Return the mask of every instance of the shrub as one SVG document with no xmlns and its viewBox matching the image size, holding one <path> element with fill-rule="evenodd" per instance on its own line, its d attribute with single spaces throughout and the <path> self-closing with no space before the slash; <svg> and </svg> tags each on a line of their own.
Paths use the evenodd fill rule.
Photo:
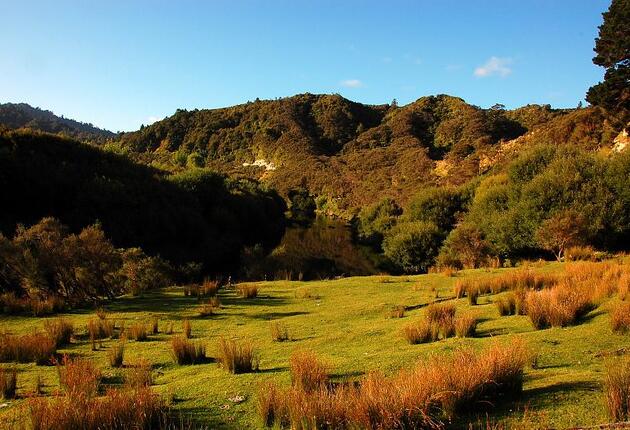
<svg viewBox="0 0 630 430">
<path fill-rule="evenodd" d="M 135 323 L 129 327 L 126 331 L 126 336 L 127 334 L 128 339 L 139 341 L 144 341 L 148 340 L 148 333 L 147 326 L 142 323 Z"/>
<path fill-rule="evenodd" d="M 630 357 L 626 356 L 608 364 L 604 380 L 604 391 L 607 409 L 612 420 L 616 422 L 630 420 Z"/>
<path fill-rule="evenodd" d="M 0 368 L 0 398 L 7 400 L 15 398 L 17 386 L 17 371 L 14 369 L 6 369 Z"/>
<path fill-rule="evenodd" d="M 503 296 L 498 298 L 495 302 L 500 315 L 503 316 L 516 315 L 516 295 L 513 293 L 507 293 Z"/>
<path fill-rule="evenodd" d="M 227 340 L 222 337 L 218 343 L 219 357 L 218 359 L 224 369 L 231 373 L 235 374 L 252 372 L 258 370 L 258 358 L 251 342 L 245 342 L 239 343 L 234 340 Z"/>
<path fill-rule="evenodd" d="M 468 314 L 457 316 L 454 321 L 454 327 L 456 336 L 461 337 L 474 337 L 476 330 L 477 324 L 477 320 L 475 316 Z"/>
<path fill-rule="evenodd" d="M 111 367 L 118 368 L 122 367 L 124 359 L 125 343 L 124 339 L 113 345 L 108 352 L 108 359 Z"/>
<path fill-rule="evenodd" d="M 273 321 L 271 324 L 271 336 L 273 341 L 279 342 L 288 341 L 290 338 L 288 329 L 286 325 L 281 322 L 277 321 Z"/>
<path fill-rule="evenodd" d="M 191 323 L 189 319 L 184 319 L 182 325 L 184 336 L 185 338 L 190 339 L 192 336 L 192 327 Z"/>
<path fill-rule="evenodd" d="M 621 302 L 614 306 L 610 314 L 611 323 L 611 327 L 613 332 L 621 334 L 625 333 L 630 332 L 630 302 Z"/>
<path fill-rule="evenodd" d="M 62 318 L 58 318 L 54 320 L 46 320 L 44 323 L 44 329 L 50 338 L 54 340 L 57 348 L 61 347 L 70 343 L 72 336 L 74 332 L 73 324 Z"/>
<path fill-rule="evenodd" d="M 258 293 L 258 286 L 255 284 L 246 283 L 244 284 L 238 284 L 237 287 L 237 291 L 239 295 L 243 298 L 249 299 L 257 297 Z"/>
<path fill-rule="evenodd" d="M 43 333 L 34 332 L 34 333 L 19 336 L 17 335 L 0 334 L 0 362 L 8 362 L 12 361 L 22 363 L 34 362 L 41 365 L 49 364 L 56 351 L 56 341 Z"/>
<path fill-rule="evenodd" d="M 67 356 L 64 356 L 61 363 L 57 363 L 57 368 L 60 384 L 67 396 L 71 398 L 79 396 L 84 396 L 89 398 L 93 398 L 97 395 L 101 380 L 101 372 L 97 369 L 92 361 L 85 359 L 71 359 Z"/>
<path fill-rule="evenodd" d="M 388 231 L 383 242 L 383 250 L 386 257 L 398 268 L 406 273 L 425 272 L 433 265 L 443 238 L 443 233 L 434 223 L 421 221 L 413 221 L 398 224 Z"/>
<path fill-rule="evenodd" d="M 325 387 L 328 383 L 329 379 L 328 370 L 328 366 L 319 360 L 315 353 L 311 351 L 296 351 L 291 356 L 289 361 L 292 386 L 297 389 L 307 392 L 317 390 Z"/>
<path fill-rule="evenodd" d="M 182 365 L 195 364 L 205 360 L 205 346 L 200 343 L 193 342 L 183 337 L 176 336 L 171 341 L 172 355 L 177 364 Z"/>
</svg>

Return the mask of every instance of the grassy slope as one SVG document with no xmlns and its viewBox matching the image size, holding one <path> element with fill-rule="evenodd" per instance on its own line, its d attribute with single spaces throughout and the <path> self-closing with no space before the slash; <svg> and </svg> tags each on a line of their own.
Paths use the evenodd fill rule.
<svg viewBox="0 0 630 430">
<path fill-rule="evenodd" d="M 524 410 L 537 411 L 532 420 L 556 427 L 596 424 L 606 421 L 600 385 L 605 358 L 598 353 L 630 348 L 630 336 L 611 335 L 607 311 L 610 302 L 605 302 L 591 313 L 581 325 L 564 329 L 533 330 L 526 316 L 500 317 L 492 302 L 496 296 L 483 296 L 474 310 L 482 320 L 475 339 L 450 339 L 423 345 L 408 345 L 401 336 L 401 327 L 422 316 L 422 305 L 434 300 L 436 290 L 440 298 L 451 297 L 453 284 L 462 277 L 487 276 L 500 271 L 464 271 L 454 278 L 438 274 L 403 277 L 360 277 L 318 282 L 264 282 L 258 298 L 250 300 L 237 298 L 233 291 L 221 291 L 221 300 L 224 307 L 218 315 L 202 319 L 196 316 L 197 300 L 183 297 L 182 289 L 173 288 L 141 298 L 125 298 L 107 306 L 111 318 L 126 321 L 127 326 L 136 321 L 149 322 L 154 315 L 160 319 L 160 332 L 164 331 L 169 321 L 175 322 L 175 333 L 181 333 L 181 318 L 192 318 L 194 338 L 208 343 L 208 356 L 215 356 L 217 338 L 221 335 L 252 339 L 259 350 L 261 371 L 255 374 L 230 375 L 213 363 L 191 366 L 172 365 L 168 340 L 170 336 L 162 333 L 145 342 L 128 342 L 125 363 L 131 363 L 139 357 L 148 357 L 157 370 L 155 391 L 174 395 L 176 407 L 214 428 L 258 428 L 259 424 L 255 410 L 256 385 L 267 378 L 289 385 L 288 357 L 295 348 L 311 348 L 328 362 L 337 378 L 354 377 L 371 370 L 393 372 L 431 354 L 449 351 L 465 343 L 481 347 L 497 338 L 508 342 L 511 335 L 523 336 L 539 355 L 536 369 L 527 369 L 524 399 L 496 412 L 496 417 L 517 423 Z M 18 394 L 25 395 L 32 389 L 37 373 L 44 378 L 47 394 L 59 388 L 55 367 L 20 365 Z M 107 340 L 101 350 L 92 352 L 87 341 L 76 342 L 64 352 L 93 358 L 114 382 L 121 371 L 110 369 L 107 363 L 107 350 L 113 341 Z M 0 317 L 0 330 L 22 334 L 42 327 L 42 319 L 24 317 Z M 278 344 L 271 341 L 269 323 L 270 319 L 281 319 L 289 328 L 293 341 Z M 418 307 L 401 319 L 385 319 L 386 309 L 399 304 Z M 68 315 L 81 334 L 93 313 L 76 312 Z M 0 425 L 13 415 L 22 401 L 18 400 L 0 411 Z M 246 396 L 246 401 L 236 405 L 227 399 L 237 394 Z M 558 264 L 550 264 L 536 270 L 553 271 L 561 269 Z M 461 310 L 470 308 L 465 298 L 457 302 Z M 306 289 L 313 298 L 299 298 Z"/>
</svg>

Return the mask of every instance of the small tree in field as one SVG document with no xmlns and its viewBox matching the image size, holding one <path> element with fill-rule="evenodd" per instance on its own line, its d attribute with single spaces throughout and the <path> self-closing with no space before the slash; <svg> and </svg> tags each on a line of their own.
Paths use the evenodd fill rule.
<svg viewBox="0 0 630 430">
<path fill-rule="evenodd" d="M 554 254 L 558 261 L 561 261 L 565 251 L 568 247 L 580 245 L 584 244 L 585 226 L 585 220 L 580 214 L 572 210 L 568 210 L 557 213 L 543 222 L 538 229 L 536 233 L 536 240 L 541 248 L 550 251 Z"/>
</svg>

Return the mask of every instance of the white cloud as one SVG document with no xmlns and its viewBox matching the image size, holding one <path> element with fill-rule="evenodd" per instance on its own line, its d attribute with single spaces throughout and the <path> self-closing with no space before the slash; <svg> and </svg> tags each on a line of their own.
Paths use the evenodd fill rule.
<svg viewBox="0 0 630 430">
<path fill-rule="evenodd" d="M 511 58 L 503 58 L 492 56 L 486 63 L 479 67 L 474 70 L 474 75 L 478 77 L 487 77 L 494 76 L 505 77 L 511 74 L 512 70 L 509 66 L 513 63 Z"/>
<path fill-rule="evenodd" d="M 161 118 L 154 116 L 149 116 L 146 120 L 146 124 L 149 125 L 160 120 Z"/>
<path fill-rule="evenodd" d="M 363 82 L 358 79 L 349 79 L 347 80 L 341 81 L 340 85 L 344 87 L 351 88 L 358 88 L 363 86 Z"/>
</svg>

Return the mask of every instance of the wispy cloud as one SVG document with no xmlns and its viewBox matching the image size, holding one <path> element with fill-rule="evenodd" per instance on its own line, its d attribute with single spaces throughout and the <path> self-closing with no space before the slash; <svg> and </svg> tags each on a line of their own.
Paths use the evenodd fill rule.
<svg viewBox="0 0 630 430">
<path fill-rule="evenodd" d="M 358 88 L 363 86 L 363 82 L 358 79 L 347 79 L 349 80 L 344 80 L 340 82 L 340 85 L 344 87 L 351 88 Z"/>
<path fill-rule="evenodd" d="M 512 59 L 506 57 L 504 58 L 492 56 L 482 66 L 478 67 L 474 70 L 474 75 L 481 78 L 486 77 L 494 76 L 505 77 L 512 73 L 512 70 L 510 66 L 512 63 Z"/>
<path fill-rule="evenodd" d="M 149 116 L 146 120 L 146 124 L 149 125 L 155 122 L 160 120 L 162 118 L 160 118 L 156 116 Z"/>
</svg>

